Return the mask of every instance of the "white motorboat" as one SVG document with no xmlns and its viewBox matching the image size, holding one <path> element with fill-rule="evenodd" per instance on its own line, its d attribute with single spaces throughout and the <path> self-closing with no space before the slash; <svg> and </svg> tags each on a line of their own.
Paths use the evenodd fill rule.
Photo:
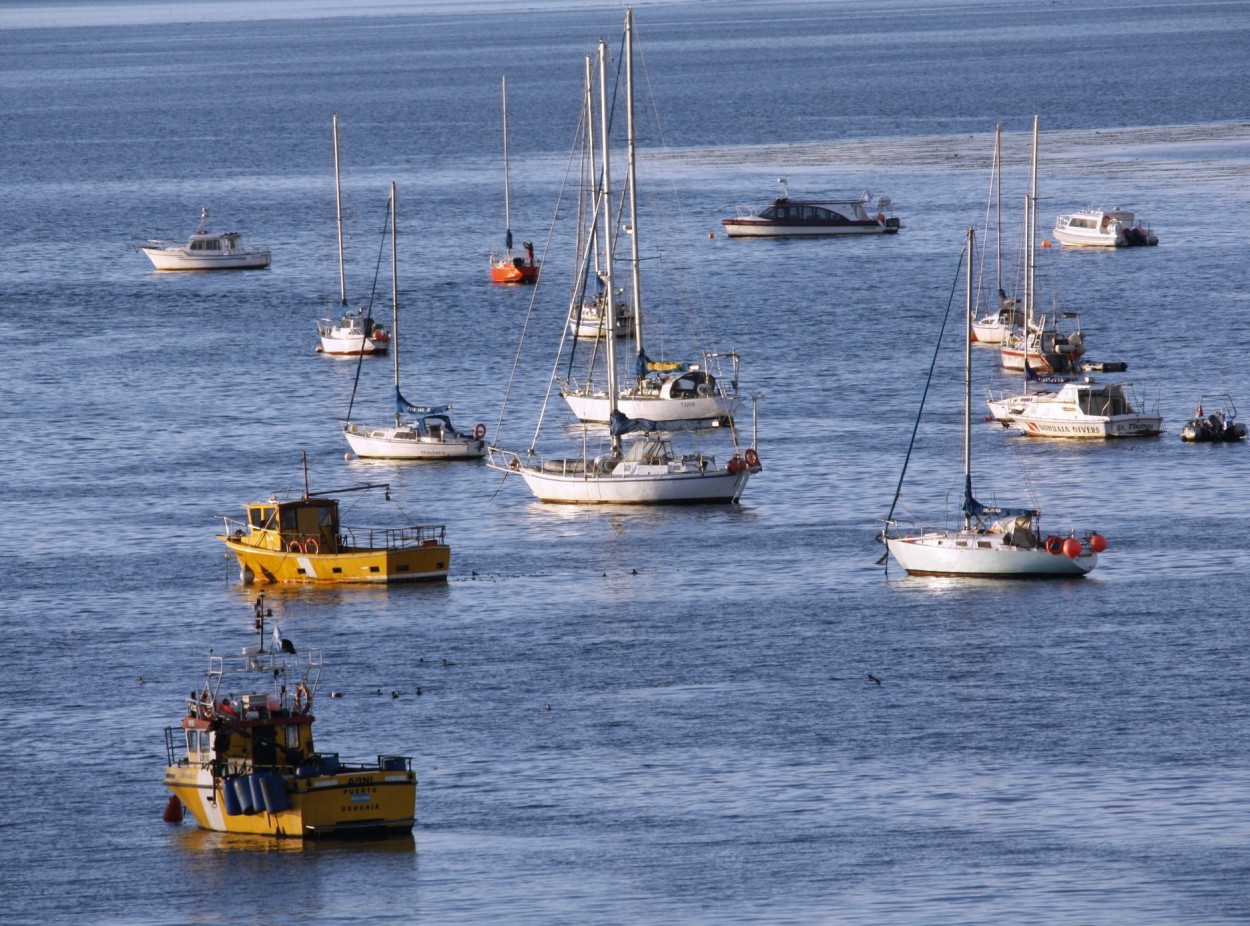
<svg viewBox="0 0 1250 926">
<path fill-rule="evenodd" d="M 203 207 L 200 224 L 184 245 L 160 240 L 152 240 L 136 247 L 149 258 L 156 269 L 162 271 L 223 270 L 228 269 L 264 269 L 271 265 L 271 252 L 264 248 L 246 248 L 240 232 L 207 232 L 208 209 Z"/>
<path fill-rule="evenodd" d="M 1106 540 L 1098 533 L 1043 534 L 1040 523 L 1040 511 L 1035 508 L 1014 508 L 984 505 L 974 497 L 972 483 L 971 438 L 972 369 L 970 332 L 973 313 L 973 259 L 974 229 L 967 229 L 967 291 L 963 345 L 964 357 L 964 422 L 963 445 L 964 492 L 961 527 L 953 529 L 920 528 L 916 533 L 904 532 L 893 518 L 903 483 L 902 476 L 881 537 L 888 551 L 909 574 L 925 576 L 996 578 L 1059 578 L 1084 576 L 1096 566 L 1099 553 L 1106 549 Z"/>
<path fill-rule="evenodd" d="M 349 418 L 341 424 L 344 436 L 357 457 L 409 460 L 445 460 L 483 457 L 486 453 L 485 424 L 478 424 L 472 434 L 461 433 L 453 427 L 450 417 L 450 405 L 429 407 L 413 405 L 400 392 L 396 206 L 396 188 L 392 181 L 389 203 L 392 269 L 392 354 L 394 376 L 395 412 L 393 425 L 368 426 L 353 422 Z"/>
<path fill-rule="evenodd" d="M 896 234 L 901 228 L 901 220 L 889 214 L 892 205 L 889 197 L 877 198 L 875 214 L 870 214 L 866 208 L 873 198 L 867 191 L 857 198 L 845 199 L 794 200 L 789 197 L 787 179 L 779 178 L 783 191 L 782 196 L 760 210 L 739 207 L 737 217 L 721 220 L 729 237 L 835 236 Z"/>
<path fill-rule="evenodd" d="M 601 339 L 607 337 L 607 324 L 606 317 L 607 301 L 606 294 L 601 291 L 595 293 L 589 298 L 578 301 L 570 310 L 569 325 L 576 338 L 583 339 Z M 614 303 L 616 336 L 619 338 L 631 336 L 633 321 L 632 310 L 627 300 L 623 298 L 623 290 L 618 290 Z"/>
<path fill-rule="evenodd" d="M 616 289 L 613 283 L 613 248 L 604 246 L 602 269 L 606 339 L 607 384 L 604 397 L 608 434 L 601 454 L 591 449 L 592 436 L 586 432 L 579 456 L 544 458 L 535 453 L 534 444 L 524 454 L 491 447 L 490 466 L 504 472 L 519 474 L 539 501 L 555 503 L 624 504 L 737 503 L 751 475 L 762 469 L 754 446 L 738 453 L 736 431 L 731 427 L 735 445 L 732 457 L 722 464 L 706 453 L 679 453 L 671 439 L 656 434 L 664 422 L 632 419 L 623 410 L 616 379 Z M 606 41 L 598 44 L 600 142 L 602 146 L 602 159 L 596 182 L 594 214 L 599 217 L 599 229 L 614 229 L 609 143 L 608 56 Z M 634 231 L 632 259 L 634 306 L 640 305 L 640 277 L 638 268 L 633 95 L 632 10 L 627 9 L 625 24 L 628 222 Z M 610 231 L 593 234 L 591 240 L 614 241 L 618 236 Z M 708 379 L 691 380 L 694 399 L 699 399 L 698 384 L 710 385 Z M 628 443 L 622 439 L 631 432 L 642 434 Z M 589 261 L 583 249 L 582 270 Z"/>
<path fill-rule="evenodd" d="M 1156 436 L 1161 432 L 1162 418 L 1156 413 L 1142 412 L 1132 400 L 1126 383 L 1101 383 L 1088 381 L 1066 383 L 1056 392 L 1037 396 L 1022 406 L 1014 416 L 1014 425 L 1028 436 L 1085 439 L 1103 439 Z"/>
<path fill-rule="evenodd" d="M 1158 245 L 1158 238 L 1149 227 L 1137 223 L 1134 213 L 1117 207 L 1110 210 L 1088 209 L 1057 217 L 1053 233 L 1056 240 L 1069 247 L 1094 247 L 1115 248 Z"/>
</svg>

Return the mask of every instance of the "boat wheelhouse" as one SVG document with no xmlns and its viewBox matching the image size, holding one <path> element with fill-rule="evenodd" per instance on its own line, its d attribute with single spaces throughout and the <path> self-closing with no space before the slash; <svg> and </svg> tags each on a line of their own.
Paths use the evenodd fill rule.
<svg viewBox="0 0 1250 926">
<path fill-rule="evenodd" d="M 1162 418 L 1158 414 L 1141 411 L 1130 395 L 1127 383 L 1068 382 L 1053 394 L 1037 395 L 1014 414 L 1014 425 L 1029 436 L 1086 439 L 1103 439 L 1156 436 L 1161 432 Z"/>
</svg>

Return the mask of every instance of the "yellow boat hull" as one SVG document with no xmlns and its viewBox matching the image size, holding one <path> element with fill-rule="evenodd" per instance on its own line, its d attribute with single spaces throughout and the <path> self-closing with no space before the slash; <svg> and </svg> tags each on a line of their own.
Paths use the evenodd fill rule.
<svg viewBox="0 0 1250 926">
<path fill-rule="evenodd" d="M 214 778 L 208 767 L 167 766 L 165 784 L 182 803 L 200 828 L 218 832 L 292 838 L 371 836 L 410 832 L 415 823 L 417 780 L 413 771 L 356 771 L 305 778 L 284 777 L 285 808 L 273 814 L 263 809 L 243 813 L 234 800 L 228 800 L 223 789 L 233 787 L 235 779 Z"/>
<path fill-rule="evenodd" d="M 370 583 L 383 584 L 404 582 L 445 581 L 449 573 L 450 547 L 437 543 L 394 549 L 348 549 L 333 553 L 291 552 L 260 548 L 235 540 L 232 536 L 218 535 L 238 561 L 244 583 L 285 583 L 340 584 Z"/>
</svg>

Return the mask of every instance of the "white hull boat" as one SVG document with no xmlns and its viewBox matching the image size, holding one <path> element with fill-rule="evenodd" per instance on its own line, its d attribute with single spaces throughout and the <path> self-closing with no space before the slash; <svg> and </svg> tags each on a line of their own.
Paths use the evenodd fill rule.
<svg viewBox="0 0 1250 926">
<path fill-rule="evenodd" d="M 739 208 L 736 218 L 721 220 L 729 237 L 785 237 L 873 235 L 897 234 L 901 227 L 900 219 L 886 214 L 891 208 L 890 197 L 882 197 L 877 200 L 875 216 L 864 207 L 873 200 L 867 191 L 855 199 L 796 200 L 789 199 L 787 181 L 782 178 L 777 181 L 783 185 L 783 195 L 762 209 Z"/>
<path fill-rule="evenodd" d="M 622 391 L 617 400 L 617 409 L 627 417 L 669 424 L 680 422 L 708 422 L 714 424 L 731 424 L 741 400 L 736 396 L 700 395 L 696 393 L 682 397 L 672 395 L 673 383 L 667 381 L 660 393 L 655 395 L 640 395 L 632 391 Z M 563 397 L 575 416 L 582 422 L 609 424 L 612 406 L 611 400 L 605 391 L 592 394 L 562 392 Z"/>
<path fill-rule="evenodd" d="M 973 313 L 973 257 L 974 229 L 967 229 L 967 289 L 964 344 L 964 429 L 963 438 L 964 490 L 962 527 L 954 529 L 921 529 L 914 533 L 902 532 L 893 518 L 898 499 L 898 490 L 881 538 L 891 554 L 909 575 L 924 576 L 994 578 L 1058 578 L 1083 576 L 1096 567 L 1099 553 L 1106 548 L 1105 538 L 1096 533 L 1041 536 L 1039 509 L 986 506 L 974 497 L 972 485 L 971 427 L 971 325 Z"/>
<path fill-rule="evenodd" d="M 240 232 L 211 233 L 206 231 L 209 212 L 204 207 L 199 225 L 185 245 L 161 241 L 153 241 L 137 247 L 150 259 L 155 269 L 162 271 L 224 270 L 233 269 L 263 269 L 270 266 L 271 252 L 267 249 L 245 247 Z"/>
<path fill-rule="evenodd" d="M 323 318 L 316 322 L 320 340 L 318 352 L 333 356 L 363 356 L 384 354 L 389 350 L 390 334 L 362 308 L 354 312 L 349 311 L 346 289 L 342 201 L 339 156 L 338 116 L 336 112 L 332 119 L 334 165 L 335 169 L 336 218 L 341 317 L 337 321 L 333 318 Z"/>
<path fill-rule="evenodd" d="M 392 253 L 392 335 L 394 342 L 392 353 L 396 409 L 393 423 L 379 426 L 366 426 L 346 420 L 342 425 L 343 434 L 353 452 L 360 458 L 433 461 L 484 457 L 486 453 L 485 426 L 479 423 L 471 435 L 455 430 L 449 415 L 450 405 L 427 407 L 411 405 L 400 392 L 396 206 L 396 190 L 393 182 L 390 191 L 389 210 Z"/>
<path fill-rule="evenodd" d="M 1159 415 L 1145 413 L 1134 407 L 1125 384 L 1106 384 L 1081 382 L 1065 384 L 1058 392 L 1037 396 L 1021 408 L 1014 418 L 1014 425 L 1029 436 L 1079 439 L 1107 439 L 1157 436 L 1162 430 L 1162 419 Z"/>
<path fill-rule="evenodd" d="M 1052 234 L 1059 242 L 1069 247 L 1119 248 L 1138 246 L 1153 246 L 1158 244 L 1158 239 L 1149 228 L 1136 223 L 1134 213 L 1117 208 L 1112 210 L 1090 209 L 1058 217 Z"/>
</svg>

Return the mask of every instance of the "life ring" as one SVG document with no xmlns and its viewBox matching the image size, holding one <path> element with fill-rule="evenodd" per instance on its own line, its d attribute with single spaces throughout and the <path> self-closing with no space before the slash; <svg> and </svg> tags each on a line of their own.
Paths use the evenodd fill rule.
<svg viewBox="0 0 1250 926">
<path fill-rule="evenodd" d="M 309 688 L 305 682 L 301 681 L 296 687 L 294 699 L 294 704 L 296 712 L 300 714 L 306 714 L 310 711 L 312 704 L 312 696 Z"/>
<path fill-rule="evenodd" d="M 291 540 L 288 544 L 288 551 L 295 553 L 303 553 L 303 548 L 298 540 Z"/>
<path fill-rule="evenodd" d="M 304 544 L 304 552 L 315 555 L 315 554 L 319 553 L 319 543 L 316 538 L 309 537 Z"/>
<path fill-rule="evenodd" d="M 1045 541 L 1045 548 L 1048 553 L 1057 555 L 1062 552 L 1062 547 L 1063 543 L 1062 539 L 1056 535 L 1049 535 Z"/>
<path fill-rule="evenodd" d="M 753 448 L 748 448 L 744 454 L 745 463 L 750 467 L 755 467 L 759 465 L 759 459 L 757 451 Z"/>
<path fill-rule="evenodd" d="M 473 433 L 474 438 L 480 440 L 484 438 L 487 432 L 487 429 L 484 423 L 479 422 L 475 427 Z"/>
</svg>

